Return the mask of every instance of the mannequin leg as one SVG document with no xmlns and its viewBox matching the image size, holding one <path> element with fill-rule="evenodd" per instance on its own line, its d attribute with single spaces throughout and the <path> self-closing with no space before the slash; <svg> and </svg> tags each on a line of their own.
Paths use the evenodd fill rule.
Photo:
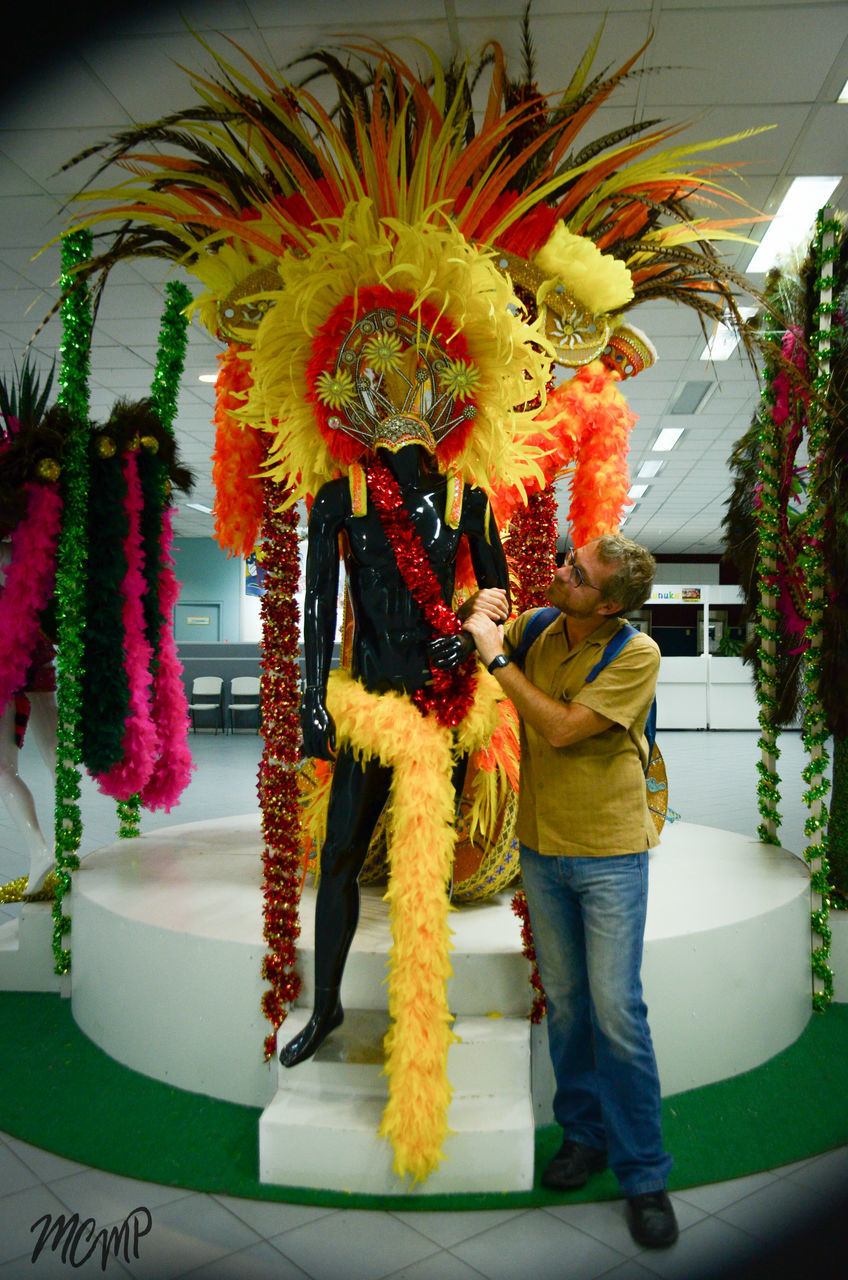
<svg viewBox="0 0 848 1280">
<path fill-rule="evenodd" d="M 315 934 L 315 1001 L 313 1014 L 305 1028 L 282 1049 L 279 1060 L 289 1068 L 312 1055 L 330 1032 L 342 1022 L 344 1016 L 340 998 L 340 987 L 348 952 L 357 926 L 359 910 L 359 877 L 372 836 L 388 795 L 392 771 L 372 760 L 361 764 L 346 750 L 341 750 L 335 764 L 328 811 L 326 838 L 321 853 L 321 870 L 316 905 Z"/>
<path fill-rule="evenodd" d="M 452 773 L 452 783 L 455 795 L 455 823 L 458 821 L 462 796 L 466 778 L 469 757 L 466 755 L 459 758 L 455 764 Z M 454 887 L 454 867 L 452 859 L 451 867 L 450 882 L 448 889 L 448 899 L 452 899 Z"/>
<path fill-rule="evenodd" d="M 56 696 L 55 692 L 35 692 L 28 694 L 31 709 L 28 730 L 32 734 L 44 762 L 51 775 L 55 777 L 57 745 L 57 726 L 58 722 Z"/>
<path fill-rule="evenodd" d="M 28 731 L 34 738 L 51 778 L 55 780 L 57 740 L 57 711 L 56 696 L 54 692 L 38 692 L 28 694 L 30 702 L 30 716 Z M 55 867 L 55 851 L 45 846 L 45 855 L 38 859 L 32 858 L 26 894 L 35 894 L 42 888 L 47 877 Z"/>
<path fill-rule="evenodd" d="M 0 719 L 0 794 L 13 820 L 21 832 L 24 839 L 30 862 L 29 880 L 25 892 L 29 894 L 36 892 L 41 888 L 54 863 L 54 855 L 47 845 L 40 828 L 32 794 L 18 773 L 18 760 L 19 750 L 15 744 L 14 729 L 15 710 L 13 699 L 4 710 Z"/>
</svg>

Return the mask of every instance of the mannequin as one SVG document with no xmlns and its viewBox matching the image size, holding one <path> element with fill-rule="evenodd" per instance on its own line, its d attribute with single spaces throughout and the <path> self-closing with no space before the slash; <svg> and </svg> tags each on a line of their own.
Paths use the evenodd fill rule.
<svg viewBox="0 0 848 1280">
<path fill-rule="evenodd" d="M 365 515 L 354 515 L 348 479 L 328 481 L 317 493 L 309 518 L 304 625 L 306 686 L 300 711 L 305 755 L 332 760 L 335 753 L 335 727 L 325 702 L 335 629 L 339 565 L 338 539 L 345 536 L 349 591 L 354 615 L 351 675 L 375 694 L 393 690 L 413 694 L 430 684 L 433 668 L 450 671 L 468 657 L 467 633 L 437 637 L 400 573 L 395 555 L 369 494 Z M 311 1056 L 344 1016 L 339 994 L 345 963 L 358 920 L 360 872 L 391 785 L 392 771 L 371 758 L 360 762 L 344 747 L 335 759 L 316 907 L 315 938 L 315 1007 L 308 1025 L 281 1051 L 280 1060 L 288 1068 Z M 431 464 L 436 445 L 425 422 L 405 420 L 399 443 L 386 422 L 373 445 L 377 456 L 398 482 L 407 513 L 423 545 L 446 605 L 452 598 L 460 536 L 466 535 L 478 585 L 509 588 L 506 561 L 483 491 L 463 485 L 461 514 L 455 529 L 445 519 L 447 481 Z M 463 786 L 467 759 L 455 764 L 452 782 L 458 799 Z"/>
<path fill-rule="evenodd" d="M 38 893 L 56 863 L 53 850 L 46 842 L 38 821 L 32 794 L 19 773 L 15 722 L 16 710 L 15 699 L 11 698 L 0 714 L 0 793 L 13 820 L 21 831 L 29 858 L 28 881 L 24 892 L 26 896 Z M 56 773 L 57 712 L 55 690 L 55 677 L 52 665 L 52 647 L 45 638 L 40 640 L 23 692 L 29 703 L 27 729 L 33 736 L 51 776 Z M 0 545 L 0 591 L 5 580 L 5 571 L 9 561 L 9 545 L 5 542 Z"/>
</svg>

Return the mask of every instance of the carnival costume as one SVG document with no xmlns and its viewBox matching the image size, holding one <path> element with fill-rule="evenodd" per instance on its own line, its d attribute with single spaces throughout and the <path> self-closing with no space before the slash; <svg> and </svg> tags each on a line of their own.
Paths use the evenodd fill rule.
<svg viewBox="0 0 848 1280">
<path fill-rule="evenodd" d="M 432 61 L 423 77 L 385 47 L 351 48 L 362 75 L 327 51 L 313 56 L 341 89 L 337 111 L 331 116 L 313 94 L 251 63 L 254 80 L 217 56 L 218 78 L 192 77 L 199 105 L 122 135 L 100 152 L 132 175 L 121 185 L 85 195 L 109 203 L 79 221 L 89 226 L 119 218 L 123 229 L 81 272 L 104 275 L 122 256 L 157 255 L 182 265 L 204 286 L 194 313 L 227 344 L 219 371 L 215 461 L 217 537 L 232 552 L 250 551 L 263 525 L 268 562 L 285 558 L 274 546 L 284 513 L 300 498 L 318 502 L 326 485 L 349 485 L 350 520 L 373 518 L 374 502 L 405 584 L 449 650 L 460 629 L 450 601 L 431 591 L 430 568 L 415 546 L 405 572 L 400 561 L 413 543 L 409 516 L 397 508 L 375 449 L 391 429 L 400 447 L 420 447 L 425 427 L 442 481 L 446 524 L 479 489 L 501 524 L 568 464 L 575 464 L 571 520 L 580 539 L 617 526 L 628 487 L 625 457 L 631 418 L 617 384 L 651 359 L 650 345 L 624 325 L 625 312 L 647 298 L 672 298 L 711 320 L 738 316 L 734 279 L 713 249 L 713 240 L 739 237 L 732 223 L 694 217 L 691 201 L 728 195 L 705 167 L 688 162 L 710 143 L 647 155 L 677 131 L 634 123 L 579 151 L 577 135 L 602 102 L 630 72 L 643 48 L 617 71 L 589 79 L 600 31 L 565 93 L 551 106 L 533 82 L 531 43 L 525 31 L 525 76 L 511 81 L 499 46 L 491 46 L 491 87 L 481 127 L 474 126 L 472 67 Z M 448 1097 L 443 1061 L 451 1035 L 443 988 L 447 970 L 446 890 L 451 836 L 437 837 L 433 862 L 440 918 L 414 934 L 412 965 L 433 964 L 430 995 L 392 975 L 389 1103 L 383 1127 L 394 1143 L 397 1170 L 423 1180 L 439 1161 Z M 341 675 L 326 690 L 340 740 L 403 773 L 403 751 L 416 756 L 432 738 L 433 821 L 448 829 L 453 807 L 445 772 L 458 757 L 454 733 L 470 748 L 490 749 L 497 726 L 482 677 L 462 662 L 449 671 L 434 664 L 430 683 L 381 700 Z M 298 988 L 293 976 L 298 847 L 291 784 L 291 703 L 295 696 L 293 614 L 270 603 L 265 638 L 266 755 L 261 780 L 266 839 L 266 1012 L 276 1028 Z M 407 789 L 395 783 L 391 905 L 396 969 L 407 941 L 400 917 L 413 890 L 402 877 L 427 865 L 423 838 L 407 847 L 396 830 Z M 420 1073 L 400 1078 L 433 1033 L 440 1039 Z M 395 722 L 410 728 L 400 754 L 381 737 Z M 557 386 L 556 366 L 578 373 Z"/>
</svg>

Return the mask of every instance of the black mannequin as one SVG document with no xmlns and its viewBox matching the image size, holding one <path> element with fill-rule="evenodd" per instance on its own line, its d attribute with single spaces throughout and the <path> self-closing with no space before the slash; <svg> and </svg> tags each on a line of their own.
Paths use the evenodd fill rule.
<svg viewBox="0 0 848 1280">
<path fill-rule="evenodd" d="M 348 480 L 327 482 L 316 495 L 309 518 L 304 635 L 306 681 L 301 713 L 305 755 L 332 759 L 335 745 L 335 728 L 326 707 L 326 688 L 334 640 L 339 568 L 338 539 L 346 534 L 348 583 L 354 616 L 351 674 L 372 692 L 400 690 L 412 695 L 431 679 L 430 662 L 444 670 L 454 667 L 470 653 L 467 634 L 437 638 L 405 583 L 371 498 L 365 515 L 353 517 Z M 333 774 L 316 907 L 315 940 L 315 1008 L 308 1025 L 281 1050 L 280 1061 L 289 1067 L 311 1056 L 343 1016 L 339 993 L 345 962 L 358 920 L 359 900 L 358 877 L 391 786 L 391 770 L 372 759 L 360 764 L 349 750 L 339 751 Z M 451 602 L 460 537 L 466 534 L 478 586 L 508 588 L 507 564 L 484 492 L 465 485 L 459 528 L 451 528 L 445 521 L 446 478 L 430 468 L 427 450 L 416 443 L 396 449 L 378 448 L 377 455 L 398 480 L 408 514 L 426 550 L 446 603 Z M 466 763 L 464 759 L 455 767 L 453 780 L 458 798 L 464 782 Z"/>
</svg>

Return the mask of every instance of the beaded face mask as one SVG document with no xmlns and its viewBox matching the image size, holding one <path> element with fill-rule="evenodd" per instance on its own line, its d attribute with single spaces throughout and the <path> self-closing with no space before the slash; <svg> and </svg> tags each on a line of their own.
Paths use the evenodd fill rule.
<svg viewBox="0 0 848 1280">
<path fill-rule="evenodd" d="M 439 338 L 400 308 L 380 307 L 368 312 L 352 324 L 340 344 L 333 368 L 325 370 L 317 379 L 317 398 L 334 410 L 327 424 L 372 448 L 383 447 L 395 452 L 409 443 L 421 444 L 431 452 L 459 424 L 476 416 L 476 405 L 467 402 L 479 380 L 479 372 L 471 362 L 450 358 Z M 455 402 L 460 398 L 467 400 L 460 410 Z"/>
</svg>

